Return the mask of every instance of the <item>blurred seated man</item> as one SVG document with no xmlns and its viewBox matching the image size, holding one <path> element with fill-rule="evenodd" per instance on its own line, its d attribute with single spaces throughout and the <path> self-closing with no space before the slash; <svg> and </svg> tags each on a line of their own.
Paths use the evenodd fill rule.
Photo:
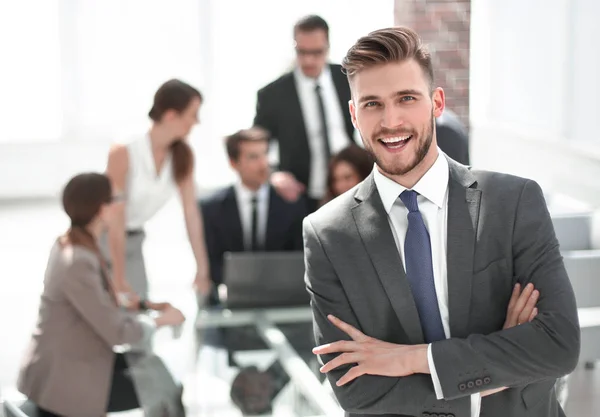
<svg viewBox="0 0 600 417">
<path fill-rule="evenodd" d="M 226 138 L 226 147 L 231 167 L 237 172 L 239 179 L 235 184 L 227 187 L 200 201 L 200 207 L 204 218 L 206 246 L 210 262 L 211 275 L 215 288 L 223 282 L 223 255 L 227 252 L 258 251 L 303 251 L 302 222 L 306 214 L 306 204 L 304 198 L 292 203 L 284 200 L 269 183 L 268 143 L 269 137 L 265 130 L 255 127 L 236 132 Z M 270 403 L 289 378 L 277 362 L 266 373 L 259 372 L 255 369 L 244 369 L 233 383 L 231 395 L 234 402 L 245 412 L 252 413 L 269 411 Z M 223 330 L 224 345 L 228 349 L 230 365 L 238 366 L 233 356 L 233 351 L 261 349 L 267 348 L 252 326 Z M 298 351 L 310 358 L 313 345 L 311 323 L 287 325 L 282 329 Z M 213 291 L 209 303 L 214 306 L 219 304 L 217 292 Z M 264 387 L 257 394 L 256 387 Z"/>
<path fill-rule="evenodd" d="M 225 252 L 262 251 L 303 251 L 302 228 L 302 221 L 306 214 L 306 204 L 304 199 L 291 203 L 283 199 L 268 182 L 270 174 L 268 159 L 268 134 L 262 129 L 255 127 L 237 132 L 226 138 L 226 148 L 231 167 L 238 173 L 238 180 L 235 184 L 228 186 L 201 200 L 200 205 L 205 224 L 205 236 L 210 265 L 210 273 L 215 287 L 222 283 L 223 256 Z"/>
<path fill-rule="evenodd" d="M 436 133 L 439 148 L 448 156 L 454 160 L 464 165 L 470 165 L 469 148 L 469 141 L 467 129 L 454 112 L 446 108 L 443 112 L 441 116 L 436 119 Z"/>
</svg>

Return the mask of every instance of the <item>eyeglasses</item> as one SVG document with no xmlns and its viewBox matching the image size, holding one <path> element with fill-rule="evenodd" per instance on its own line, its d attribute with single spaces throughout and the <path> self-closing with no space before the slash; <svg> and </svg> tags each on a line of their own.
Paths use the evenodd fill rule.
<svg viewBox="0 0 600 417">
<path fill-rule="evenodd" d="M 311 56 L 318 57 L 322 56 L 326 54 L 328 49 L 327 48 L 317 49 L 301 49 L 296 47 L 295 49 L 298 56 Z"/>
</svg>

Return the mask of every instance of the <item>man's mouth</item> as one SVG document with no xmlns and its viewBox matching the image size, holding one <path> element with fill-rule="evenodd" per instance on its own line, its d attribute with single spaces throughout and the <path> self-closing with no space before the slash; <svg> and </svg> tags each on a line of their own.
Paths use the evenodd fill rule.
<svg viewBox="0 0 600 417">
<path fill-rule="evenodd" d="M 408 142 L 412 139 L 413 135 L 405 135 L 403 136 L 399 136 L 386 138 L 382 138 L 378 139 L 385 147 L 392 150 L 404 148 Z"/>
</svg>

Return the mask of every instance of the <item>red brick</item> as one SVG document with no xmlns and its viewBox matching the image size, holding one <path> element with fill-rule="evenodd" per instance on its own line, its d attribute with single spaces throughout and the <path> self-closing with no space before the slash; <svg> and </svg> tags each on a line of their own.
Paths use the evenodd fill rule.
<svg viewBox="0 0 600 417">
<path fill-rule="evenodd" d="M 432 61 L 434 65 L 434 76 L 437 84 L 445 89 L 448 108 L 456 112 L 463 122 L 468 126 L 469 103 L 469 61 L 470 39 L 470 0 L 395 0 L 395 23 L 411 27 L 418 32 L 424 43 L 428 44 L 432 55 Z M 402 16 L 399 15 L 402 10 Z"/>
</svg>

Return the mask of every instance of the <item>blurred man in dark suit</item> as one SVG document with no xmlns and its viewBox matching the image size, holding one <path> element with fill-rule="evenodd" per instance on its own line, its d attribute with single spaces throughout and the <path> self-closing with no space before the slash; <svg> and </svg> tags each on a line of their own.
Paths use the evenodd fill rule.
<svg viewBox="0 0 600 417">
<path fill-rule="evenodd" d="M 314 211 L 326 193 L 326 182 L 328 163 L 331 156 L 353 142 L 354 128 L 347 109 L 350 98 L 350 90 L 346 76 L 342 73 L 340 65 L 328 63 L 329 41 L 329 27 L 325 20 L 318 16 L 311 15 L 299 20 L 294 27 L 294 36 L 296 55 L 296 69 L 283 75 L 259 91 L 257 97 L 257 107 L 254 124 L 269 130 L 272 138 L 278 142 L 279 154 L 279 167 L 272 177 L 271 182 L 285 199 L 293 201 L 303 194 L 308 197 L 309 211 Z"/>
</svg>

